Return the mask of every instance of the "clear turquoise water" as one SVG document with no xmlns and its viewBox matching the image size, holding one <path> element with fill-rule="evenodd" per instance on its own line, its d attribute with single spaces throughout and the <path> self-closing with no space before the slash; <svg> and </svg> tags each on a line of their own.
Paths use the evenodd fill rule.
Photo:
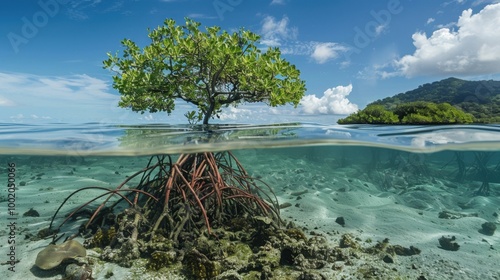
<svg viewBox="0 0 500 280">
<path fill-rule="evenodd" d="M 78 125 L 52 124 L 37 125 L 17 124 L 0 124 L 0 154 L 67 155 L 80 155 L 84 156 L 101 155 L 148 155 L 162 153 L 174 154 L 179 153 L 203 151 L 236 150 L 240 149 L 309 146 L 317 145 L 330 146 L 358 146 L 379 147 L 428 153 L 444 150 L 475 150 L 498 151 L 500 144 L 500 126 L 493 125 L 443 126 L 354 126 L 323 125 L 302 123 L 289 123 L 253 126 L 249 125 L 215 125 L 210 127 L 208 133 L 199 126 L 165 125 L 112 125 L 96 123 L 90 123 Z"/>
<path fill-rule="evenodd" d="M 376 201 L 390 198 L 395 203 L 417 213 L 423 221 L 429 217 L 436 219 L 439 212 L 446 211 L 477 214 L 471 228 L 449 225 L 436 229 L 422 230 L 422 240 L 414 243 L 438 248 L 437 238 L 442 235 L 459 236 L 463 245 L 462 256 L 474 258 L 487 253 L 492 264 L 500 261 L 498 232 L 489 237 L 479 232 L 482 223 L 490 221 L 498 224 L 500 212 L 500 126 L 424 126 L 420 127 L 368 126 L 331 126 L 303 123 L 292 123 L 261 126 L 237 125 L 211 126 L 208 132 L 196 126 L 140 125 L 108 125 L 92 123 L 78 125 L 51 124 L 47 125 L 0 124 L 0 164 L 5 171 L 10 163 L 16 164 L 17 200 L 17 212 L 23 212 L 33 207 L 40 212 L 40 218 L 26 218 L 23 235 L 42 228 L 60 203 L 54 193 L 68 193 L 83 186 L 96 185 L 108 187 L 116 186 L 129 175 L 145 166 L 151 155 L 231 150 L 251 175 L 259 177 L 272 187 L 281 202 L 291 202 L 295 207 L 282 210 L 282 215 L 311 230 L 328 231 L 339 230 L 334 222 L 314 222 L 314 217 L 305 219 L 296 211 L 318 213 L 312 204 L 336 214 L 329 217 L 344 216 L 357 225 L 352 231 L 361 232 L 376 239 L 387 237 L 392 240 L 403 242 L 409 238 L 414 239 L 414 232 L 401 231 L 397 233 L 374 227 L 368 216 L 352 214 L 352 210 L 379 206 Z M 481 272 L 476 271 L 477 265 L 458 264 L 467 272 L 462 279 L 499 277 L 498 272 L 482 259 Z M 373 199 L 356 201 L 354 193 L 365 194 Z M 291 193 L 308 190 L 299 202 Z M 0 178 L 5 186 L 8 181 L 8 172 L 2 172 Z M 475 244 L 472 239 L 486 246 L 467 248 L 467 242 Z M 2 203 L 7 203 L 7 188 L 0 193 Z M 437 274 L 456 270 L 452 265 L 448 270 L 436 268 Z M 4 210 L 0 217 L 5 222 L 8 217 Z M 454 220 L 442 221 L 453 224 Z"/>
</svg>

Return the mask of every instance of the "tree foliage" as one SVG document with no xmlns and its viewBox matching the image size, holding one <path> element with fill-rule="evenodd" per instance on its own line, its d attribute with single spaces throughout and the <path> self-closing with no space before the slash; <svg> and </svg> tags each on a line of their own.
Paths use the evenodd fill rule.
<svg viewBox="0 0 500 280">
<path fill-rule="evenodd" d="M 466 113 L 459 109 L 447 103 L 437 103 L 418 101 L 416 102 L 402 103 L 398 105 L 392 110 L 388 110 L 381 105 L 370 105 L 363 109 L 345 118 L 338 121 L 339 124 L 402 124 L 409 125 L 432 124 L 458 124 L 471 123 L 474 121 L 474 117 L 470 114 Z"/>
<path fill-rule="evenodd" d="M 398 118 L 393 112 L 386 110 L 383 106 L 379 105 L 370 105 L 364 109 L 352 114 L 345 118 L 338 121 L 339 124 L 393 124 L 399 122 Z"/>
<path fill-rule="evenodd" d="M 143 48 L 127 38 L 121 42 L 124 48 L 122 57 L 108 53 L 108 59 L 104 61 L 104 67 L 113 70 L 116 74 L 113 78 L 113 85 L 121 94 L 119 105 L 142 113 L 164 111 L 170 114 L 175 108 L 175 99 L 180 99 L 197 106 L 197 111 L 189 112 L 184 115 L 191 121 L 202 121 L 204 125 L 225 106 L 236 106 L 242 102 L 265 102 L 272 107 L 289 103 L 297 106 L 305 91 L 305 82 L 300 79 L 300 71 L 293 65 L 283 59 L 279 48 L 268 48 L 264 53 L 257 45 L 260 36 L 243 29 L 231 34 L 215 26 L 200 30 L 200 23 L 187 18 L 184 26 L 180 26 L 172 19 L 165 20 L 164 25 L 148 31 L 151 44 Z"/>
</svg>

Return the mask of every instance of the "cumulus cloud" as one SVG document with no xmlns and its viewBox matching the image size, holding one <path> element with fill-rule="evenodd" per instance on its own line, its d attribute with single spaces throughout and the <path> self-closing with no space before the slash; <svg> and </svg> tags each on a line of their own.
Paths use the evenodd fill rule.
<svg viewBox="0 0 500 280">
<path fill-rule="evenodd" d="M 429 18 L 426 23 L 426 24 L 430 24 L 434 22 L 436 20 L 433 18 Z"/>
<path fill-rule="evenodd" d="M 334 59 L 338 57 L 339 53 L 344 52 L 348 50 L 348 48 L 341 45 L 337 43 L 328 42 L 326 43 L 318 43 L 314 45 L 313 50 L 311 56 L 317 63 L 322 64 L 330 60 Z"/>
<path fill-rule="evenodd" d="M 298 33 L 298 29 L 294 27 L 289 27 L 289 18 L 285 16 L 279 21 L 271 16 L 266 16 L 262 22 L 261 35 L 262 33 L 262 44 L 273 47 L 281 46 L 283 41 L 292 40 L 296 40 Z"/>
<path fill-rule="evenodd" d="M 474 15 L 472 9 L 464 10 L 456 25 L 457 29 L 447 28 L 442 28 L 434 31 L 430 37 L 421 32 L 417 32 L 412 36 L 416 50 L 412 55 L 406 55 L 396 61 L 396 66 L 400 74 L 410 77 L 413 76 L 434 74 L 441 75 L 471 75 L 500 73 L 500 67 L 500 26 L 500 3 L 489 5 L 479 12 Z"/>
<path fill-rule="evenodd" d="M 300 103 L 302 107 L 303 112 L 307 114 L 350 114 L 355 112 L 358 110 L 358 106 L 350 102 L 347 97 L 352 91 L 352 83 L 347 86 L 339 86 L 332 88 L 327 89 L 324 93 L 323 97 L 319 98 L 314 95 L 308 95 L 303 97 Z"/>
</svg>

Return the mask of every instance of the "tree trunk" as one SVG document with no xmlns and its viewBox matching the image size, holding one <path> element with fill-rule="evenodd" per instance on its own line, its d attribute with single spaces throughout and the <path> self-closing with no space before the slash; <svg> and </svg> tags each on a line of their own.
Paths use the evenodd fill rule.
<svg viewBox="0 0 500 280">
<path fill-rule="evenodd" d="M 215 106 L 215 101 L 211 101 L 208 110 L 204 113 L 203 124 L 204 125 L 208 125 L 208 122 L 214 110 Z"/>
</svg>

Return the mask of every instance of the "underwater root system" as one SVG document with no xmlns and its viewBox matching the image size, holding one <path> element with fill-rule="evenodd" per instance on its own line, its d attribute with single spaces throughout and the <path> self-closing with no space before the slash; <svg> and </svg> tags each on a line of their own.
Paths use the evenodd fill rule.
<svg viewBox="0 0 500 280">
<path fill-rule="evenodd" d="M 211 153 L 181 154 L 174 163 L 170 155 L 150 157 L 147 167 L 130 176 L 114 189 L 91 186 L 76 190 L 68 196 L 54 214 L 48 232 L 54 234 L 54 243 L 63 225 L 86 213 L 89 217 L 74 236 L 78 234 L 88 237 L 92 246 L 101 247 L 113 242 L 127 244 L 137 250 L 139 245 L 154 240 L 163 239 L 175 245 L 197 237 L 202 234 L 211 235 L 214 228 L 220 228 L 228 225 L 237 218 L 250 219 L 256 217 L 262 217 L 271 221 L 275 224 L 280 224 L 279 209 L 276 198 L 270 187 L 259 180 L 249 176 L 240 163 L 230 151 Z M 97 190 L 102 192 L 70 212 L 58 227 L 54 228 L 54 221 L 63 206 L 76 194 L 86 190 Z M 140 178 L 139 183 L 132 188 L 127 187 Z"/>
</svg>

